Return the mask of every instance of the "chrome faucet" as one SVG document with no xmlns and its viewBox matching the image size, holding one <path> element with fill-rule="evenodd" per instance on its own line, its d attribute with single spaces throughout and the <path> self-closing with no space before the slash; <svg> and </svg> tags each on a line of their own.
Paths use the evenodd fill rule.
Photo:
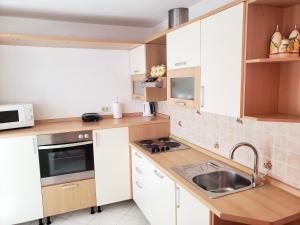
<svg viewBox="0 0 300 225">
<path fill-rule="evenodd" d="M 254 162 L 252 178 L 252 183 L 253 187 L 256 187 L 259 183 L 257 178 L 259 177 L 258 170 L 258 162 L 259 158 L 257 149 L 252 145 L 250 143 L 243 142 L 236 144 L 232 149 L 230 155 L 230 159 L 232 159 L 233 161 L 235 151 L 239 148 L 242 147 L 248 147 L 253 151 L 254 155 Z"/>
</svg>

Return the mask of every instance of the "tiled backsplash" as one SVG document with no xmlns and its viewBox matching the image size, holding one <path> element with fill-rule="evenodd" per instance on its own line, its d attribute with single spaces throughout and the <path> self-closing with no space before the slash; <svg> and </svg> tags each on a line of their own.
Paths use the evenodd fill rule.
<svg viewBox="0 0 300 225">
<path fill-rule="evenodd" d="M 300 189 L 300 123 L 284 123 L 258 122 L 253 120 L 243 119 L 243 123 L 238 123 L 235 118 L 207 113 L 198 114 L 193 110 L 171 106 L 161 102 L 159 103 L 158 112 L 165 114 L 170 115 L 171 119 L 171 133 L 176 136 L 218 154 L 229 157 L 230 149 L 239 142 L 244 141 L 251 143 L 258 149 L 260 162 L 260 172 L 265 172 L 263 165 L 266 160 L 271 160 L 273 165 L 270 175 L 277 179 Z M 246 149 L 241 149 L 235 153 L 235 160 L 249 167 L 253 167 L 253 153 Z M 215 142 L 219 142 L 219 149 L 214 148 Z"/>
</svg>

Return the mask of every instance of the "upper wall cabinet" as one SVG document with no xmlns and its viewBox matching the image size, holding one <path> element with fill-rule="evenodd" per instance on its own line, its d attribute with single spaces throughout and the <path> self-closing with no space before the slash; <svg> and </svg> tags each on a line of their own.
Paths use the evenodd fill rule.
<svg viewBox="0 0 300 225">
<path fill-rule="evenodd" d="M 241 104 L 241 85 L 242 69 L 243 47 L 243 32 L 244 10 L 244 4 L 242 3 L 231 8 L 206 18 L 202 20 L 201 25 L 201 111 L 236 117 L 240 117 Z"/>
<path fill-rule="evenodd" d="M 162 44 L 145 44 L 130 50 L 129 54 L 130 56 L 130 69 L 131 75 L 145 74 L 144 75 L 149 77 L 150 73 L 151 67 L 163 64 L 166 65 L 166 45 Z"/>
<path fill-rule="evenodd" d="M 135 48 L 130 51 L 130 70 L 132 75 L 137 74 L 145 74 L 146 72 L 146 50 L 145 45 L 141 45 L 141 46 Z"/>
<path fill-rule="evenodd" d="M 200 20 L 191 24 L 178 29 L 172 32 L 167 34 L 167 66 L 168 70 L 180 69 L 184 68 L 195 67 L 200 67 Z"/>
</svg>

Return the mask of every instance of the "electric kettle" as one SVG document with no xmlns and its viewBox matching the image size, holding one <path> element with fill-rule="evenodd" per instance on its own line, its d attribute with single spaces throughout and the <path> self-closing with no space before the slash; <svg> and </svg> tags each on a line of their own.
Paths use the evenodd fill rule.
<svg viewBox="0 0 300 225">
<path fill-rule="evenodd" d="M 155 102 L 146 102 L 144 103 L 143 116 L 146 117 L 153 117 L 155 115 L 156 111 L 156 107 Z"/>
</svg>

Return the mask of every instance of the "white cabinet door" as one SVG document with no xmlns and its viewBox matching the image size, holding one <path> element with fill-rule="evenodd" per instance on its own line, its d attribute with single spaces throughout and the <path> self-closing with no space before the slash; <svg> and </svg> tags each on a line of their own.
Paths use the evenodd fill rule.
<svg viewBox="0 0 300 225">
<path fill-rule="evenodd" d="M 97 205 L 99 206 L 121 201 L 130 199 L 131 197 L 130 179 L 129 150 L 129 144 L 128 127 L 122 128 L 106 129 L 94 131 L 94 153 L 95 171 L 96 185 Z"/>
<path fill-rule="evenodd" d="M 0 187 L 0 225 L 10 225 L 29 221 L 41 218 L 43 217 L 42 195 L 41 191 L 40 172 L 38 153 L 37 146 L 37 141 L 35 136 L 27 136 L 25 137 L 0 139 L 0 151 L 1 155 L 0 160 L 0 178 L 1 182 Z"/>
<path fill-rule="evenodd" d="M 202 20 L 201 25 L 201 85 L 202 95 L 201 105 L 202 111 L 235 117 L 240 117 L 241 87 L 242 60 L 243 36 L 243 3 L 216 14 Z"/>
<path fill-rule="evenodd" d="M 138 74 L 145 74 L 146 72 L 146 56 L 145 45 L 141 45 L 141 46 L 135 48 L 129 51 L 130 59 L 130 67 L 131 75 Z"/>
<path fill-rule="evenodd" d="M 168 70 L 186 68 L 192 67 L 196 67 L 200 66 L 200 31 L 201 33 L 200 24 L 200 20 L 191 24 L 178 29 L 172 32 L 167 34 L 167 66 Z"/>
<path fill-rule="evenodd" d="M 209 209 L 205 206 L 198 200 L 188 192 L 176 183 L 176 187 L 177 217 L 177 225 L 209 225 L 210 223 L 210 214 Z"/>
<path fill-rule="evenodd" d="M 148 160 L 137 150 L 134 148 L 132 148 L 132 172 L 133 198 L 141 210 L 149 221 L 151 225 L 175 225 L 176 223 L 175 193 L 175 183 Z"/>
</svg>

